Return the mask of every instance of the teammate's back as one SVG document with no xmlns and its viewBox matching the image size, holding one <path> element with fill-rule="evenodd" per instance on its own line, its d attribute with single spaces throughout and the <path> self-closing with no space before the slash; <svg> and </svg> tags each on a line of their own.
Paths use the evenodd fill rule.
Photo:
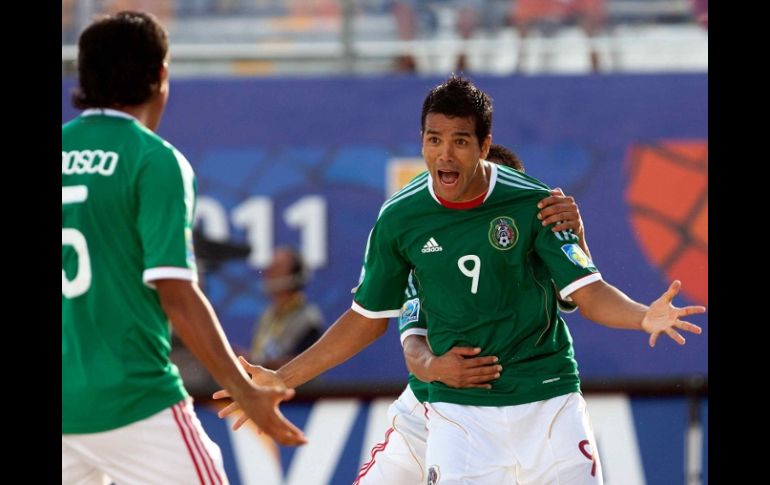
<svg viewBox="0 0 770 485">
<path fill-rule="evenodd" d="M 145 417 L 177 402 L 186 395 L 175 367 L 167 362 L 169 334 L 168 321 L 156 293 L 145 283 L 148 272 L 194 269 L 192 247 L 185 244 L 190 235 L 187 210 L 191 213 L 194 194 L 192 170 L 184 157 L 166 142 L 124 112 L 100 109 L 88 111 L 62 126 L 62 217 L 63 237 L 71 242 L 62 246 L 63 289 L 62 304 L 62 340 L 63 432 L 94 432 L 121 426 Z M 167 198 L 168 192 L 177 193 L 178 197 Z M 153 187 L 163 185 L 160 192 Z"/>
</svg>

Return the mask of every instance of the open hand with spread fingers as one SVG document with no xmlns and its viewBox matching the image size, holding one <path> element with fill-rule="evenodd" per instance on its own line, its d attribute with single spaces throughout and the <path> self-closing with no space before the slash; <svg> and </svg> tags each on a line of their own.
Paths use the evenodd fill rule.
<svg viewBox="0 0 770 485">
<path fill-rule="evenodd" d="M 681 284 L 680 280 L 674 280 L 664 294 L 651 304 L 642 321 L 642 328 L 650 334 L 649 343 L 653 348 L 660 334 L 664 333 L 681 345 L 685 345 L 685 339 L 678 330 L 690 332 L 699 335 L 703 330 L 698 326 L 679 319 L 682 317 L 706 312 L 705 306 L 689 306 L 681 308 L 673 306 L 672 300 L 680 292 Z"/>
</svg>

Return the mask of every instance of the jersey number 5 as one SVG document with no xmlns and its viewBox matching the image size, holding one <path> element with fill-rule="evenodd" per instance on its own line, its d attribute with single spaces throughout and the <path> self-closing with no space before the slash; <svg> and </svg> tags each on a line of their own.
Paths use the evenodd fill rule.
<svg viewBox="0 0 770 485">
<path fill-rule="evenodd" d="M 83 294 L 90 288 L 92 275 L 91 270 L 90 258 L 87 243 L 84 235 L 79 230 L 72 228 L 62 228 L 62 246 L 68 245 L 73 247 L 77 255 L 78 263 L 76 274 L 72 280 L 68 279 L 62 267 L 62 295 L 69 299 L 74 298 Z M 80 185 L 78 186 L 62 187 L 62 204 L 82 203 L 86 201 L 88 194 L 88 186 Z"/>
</svg>

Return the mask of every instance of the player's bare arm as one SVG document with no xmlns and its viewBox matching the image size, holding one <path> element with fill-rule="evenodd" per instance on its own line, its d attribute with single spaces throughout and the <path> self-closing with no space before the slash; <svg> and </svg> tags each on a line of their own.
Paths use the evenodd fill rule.
<svg viewBox="0 0 770 485">
<path fill-rule="evenodd" d="M 341 364 L 356 355 L 384 334 L 387 328 L 388 318 L 370 319 L 348 308 L 321 337 L 320 339 L 305 351 L 277 370 L 277 374 L 289 387 L 295 387 L 305 383 L 326 371 Z"/>
<path fill-rule="evenodd" d="M 672 303 L 673 298 L 677 295 L 681 287 L 681 281 L 675 280 L 663 294 L 649 306 L 638 303 L 610 284 L 600 280 L 580 288 L 570 295 L 574 302 L 577 303 L 583 316 L 597 323 L 613 328 L 643 330 L 650 334 L 649 343 L 653 348 L 660 335 L 664 333 L 681 345 L 685 345 L 685 339 L 678 331 L 684 331 L 698 334 L 702 332 L 701 327 L 679 319 L 690 315 L 704 313 L 707 309 L 702 306 L 675 307 Z"/>
<path fill-rule="evenodd" d="M 563 192 L 561 188 L 555 188 L 550 191 L 551 195 L 541 200 L 538 204 L 539 211 L 538 216 L 544 226 L 553 224 L 552 231 L 555 232 L 567 230 L 571 230 L 579 239 L 578 243 L 581 248 L 590 258 L 590 252 L 586 240 L 584 227 L 577 203 L 572 196 L 566 196 Z"/>
<path fill-rule="evenodd" d="M 316 377 L 322 373 L 346 361 L 361 351 L 385 333 L 388 322 L 388 318 L 371 319 L 349 309 L 309 348 L 276 371 L 270 371 L 259 366 L 246 367 L 248 371 L 256 369 L 252 376 L 253 380 L 266 379 L 265 373 L 271 373 L 288 387 L 295 387 L 303 384 Z M 240 403 L 236 402 L 225 408 L 218 413 L 221 419 L 240 408 Z M 214 393 L 213 397 L 218 399 L 230 396 L 229 392 L 221 390 Z"/>
<path fill-rule="evenodd" d="M 410 372 L 423 382 L 437 381 L 456 388 L 480 388 L 491 389 L 489 382 L 500 377 L 502 366 L 498 364 L 498 356 L 477 356 L 482 350 L 477 347 L 453 347 L 445 355 L 437 356 L 432 353 L 425 337 L 420 335 L 410 335 L 404 339 L 404 354 L 407 366 Z"/>
<path fill-rule="evenodd" d="M 293 397 L 294 391 L 283 386 L 271 386 L 265 387 L 253 384 L 242 369 L 226 339 L 220 324 L 209 302 L 194 282 L 170 279 L 155 281 L 162 307 L 172 323 L 176 332 L 185 344 L 207 368 L 215 378 L 241 406 L 245 414 L 257 424 L 259 428 L 280 443 L 286 445 L 299 445 L 307 442 L 302 432 L 285 418 L 278 409 L 279 402 Z"/>
</svg>

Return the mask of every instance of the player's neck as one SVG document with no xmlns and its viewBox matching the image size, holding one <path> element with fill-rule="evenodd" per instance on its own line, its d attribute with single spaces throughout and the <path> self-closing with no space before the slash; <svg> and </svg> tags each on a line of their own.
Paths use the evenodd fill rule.
<svg viewBox="0 0 770 485">
<path fill-rule="evenodd" d="M 127 113 L 135 118 L 141 123 L 152 131 L 156 131 L 159 124 L 164 107 L 156 95 L 149 100 L 141 104 L 135 105 L 116 105 L 110 106 L 110 108 Z"/>
<path fill-rule="evenodd" d="M 492 168 L 491 167 L 491 163 L 481 159 L 479 166 L 467 191 L 465 196 L 460 200 L 453 201 L 459 203 L 466 202 L 477 199 L 481 195 L 486 194 L 489 189 Z"/>
<path fill-rule="evenodd" d="M 481 205 L 486 198 L 489 188 L 489 181 L 491 177 L 491 164 L 482 161 L 481 169 L 479 175 L 480 180 L 475 185 L 477 186 L 468 192 L 475 194 L 470 197 L 463 197 L 462 200 L 452 201 L 443 198 L 436 192 L 436 197 L 442 206 L 453 209 L 469 209 Z"/>
</svg>

